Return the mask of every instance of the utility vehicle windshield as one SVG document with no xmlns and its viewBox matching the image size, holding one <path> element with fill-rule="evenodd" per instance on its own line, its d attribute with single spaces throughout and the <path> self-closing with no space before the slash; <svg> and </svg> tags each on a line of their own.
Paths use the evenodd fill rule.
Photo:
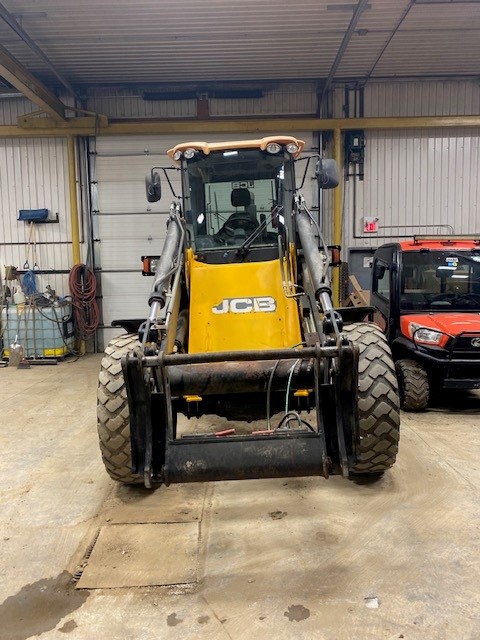
<svg viewBox="0 0 480 640">
<path fill-rule="evenodd" d="M 283 215 L 280 202 L 282 189 L 284 157 L 283 153 L 272 155 L 256 149 L 238 150 L 213 152 L 206 156 L 199 154 L 187 161 L 184 177 L 186 181 L 184 192 L 187 196 L 185 204 L 187 219 L 191 226 L 192 242 L 197 250 L 217 249 L 223 246 L 240 248 L 250 238 L 251 245 L 277 244 L 278 221 Z"/>
<path fill-rule="evenodd" d="M 400 306 L 401 310 L 460 311 L 480 311 L 480 250 L 445 250 L 441 251 L 425 249 L 417 252 L 404 252 L 402 256 L 403 260 Z"/>
</svg>

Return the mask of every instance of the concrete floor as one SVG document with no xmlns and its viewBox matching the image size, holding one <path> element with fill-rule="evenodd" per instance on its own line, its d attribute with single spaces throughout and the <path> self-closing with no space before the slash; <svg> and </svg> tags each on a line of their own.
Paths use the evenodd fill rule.
<svg viewBox="0 0 480 640">
<path fill-rule="evenodd" d="M 0 398 L 2 402 L 0 476 L 1 526 L 0 640 L 105 638 L 109 640 L 152 639 L 329 639 L 480 639 L 480 394 L 455 394 L 442 405 L 421 414 L 402 414 L 400 455 L 394 469 L 376 484 L 356 484 L 339 478 L 249 481 L 163 487 L 153 493 L 117 486 L 105 474 L 99 455 L 95 424 L 95 397 L 100 356 L 88 356 L 80 361 L 26 370 L 0 369 Z M 100 528 L 108 523 L 186 522 L 200 522 L 196 582 L 187 585 L 114 589 L 77 589 L 72 578 Z"/>
</svg>

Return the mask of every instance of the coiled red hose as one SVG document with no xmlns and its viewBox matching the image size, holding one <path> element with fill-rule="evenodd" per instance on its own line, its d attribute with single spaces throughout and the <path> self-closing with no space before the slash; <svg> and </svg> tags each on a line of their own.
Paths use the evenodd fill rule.
<svg viewBox="0 0 480 640">
<path fill-rule="evenodd" d="M 76 332 L 78 339 L 84 340 L 94 335 L 99 325 L 99 311 L 95 296 L 96 294 L 96 281 L 95 276 L 92 270 L 84 264 L 80 264 L 72 267 L 69 276 L 69 287 L 72 298 L 74 313 Z"/>
</svg>

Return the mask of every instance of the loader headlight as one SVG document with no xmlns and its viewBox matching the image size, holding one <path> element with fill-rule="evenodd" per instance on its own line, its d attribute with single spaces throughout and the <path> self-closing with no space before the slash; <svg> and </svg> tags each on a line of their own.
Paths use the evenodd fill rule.
<svg viewBox="0 0 480 640">
<path fill-rule="evenodd" d="M 182 155 L 182 152 L 179 150 L 177 150 L 173 155 L 173 159 L 176 161 L 180 160 Z"/>
<path fill-rule="evenodd" d="M 184 152 L 184 156 L 186 159 L 190 159 L 194 157 L 196 150 L 192 148 L 187 148 Z"/>
<path fill-rule="evenodd" d="M 446 336 L 441 332 L 421 326 L 415 323 L 411 323 L 409 327 L 412 337 L 415 343 L 422 344 L 439 345 Z"/>
<path fill-rule="evenodd" d="M 293 154 L 297 153 L 299 149 L 298 145 L 294 143 L 289 143 L 288 145 L 287 143 L 286 150 L 289 152 L 287 153 Z"/>
<path fill-rule="evenodd" d="M 275 154 L 280 152 L 281 150 L 281 145 L 277 143 L 273 142 L 268 144 L 267 143 L 266 149 L 268 153 Z"/>
</svg>

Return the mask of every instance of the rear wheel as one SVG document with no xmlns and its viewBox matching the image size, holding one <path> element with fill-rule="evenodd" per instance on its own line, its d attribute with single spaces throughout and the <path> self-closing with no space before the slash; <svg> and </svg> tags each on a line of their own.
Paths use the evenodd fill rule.
<svg viewBox="0 0 480 640">
<path fill-rule="evenodd" d="M 394 464 L 398 450 L 400 415 L 400 406 L 395 369 L 389 346 L 383 333 L 377 326 L 371 323 L 355 323 L 345 326 L 343 330 L 359 348 L 358 383 L 359 398 L 358 403 L 359 433 L 356 443 L 356 462 L 350 470 L 353 475 L 374 474 L 381 474 Z"/>
<path fill-rule="evenodd" d="M 401 408 L 408 411 L 422 411 L 427 407 L 430 393 L 428 376 L 424 367 L 419 363 L 412 359 L 401 359 L 396 362 L 396 368 L 399 385 L 401 402 Z"/>
<path fill-rule="evenodd" d="M 143 477 L 131 472 L 130 417 L 124 378 L 121 363 L 122 356 L 140 346 L 136 335 L 123 335 L 112 340 L 107 347 L 101 365 L 97 394 L 97 426 L 102 457 L 106 469 L 111 478 L 123 484 L 143 484 Z"/>
</svg>

